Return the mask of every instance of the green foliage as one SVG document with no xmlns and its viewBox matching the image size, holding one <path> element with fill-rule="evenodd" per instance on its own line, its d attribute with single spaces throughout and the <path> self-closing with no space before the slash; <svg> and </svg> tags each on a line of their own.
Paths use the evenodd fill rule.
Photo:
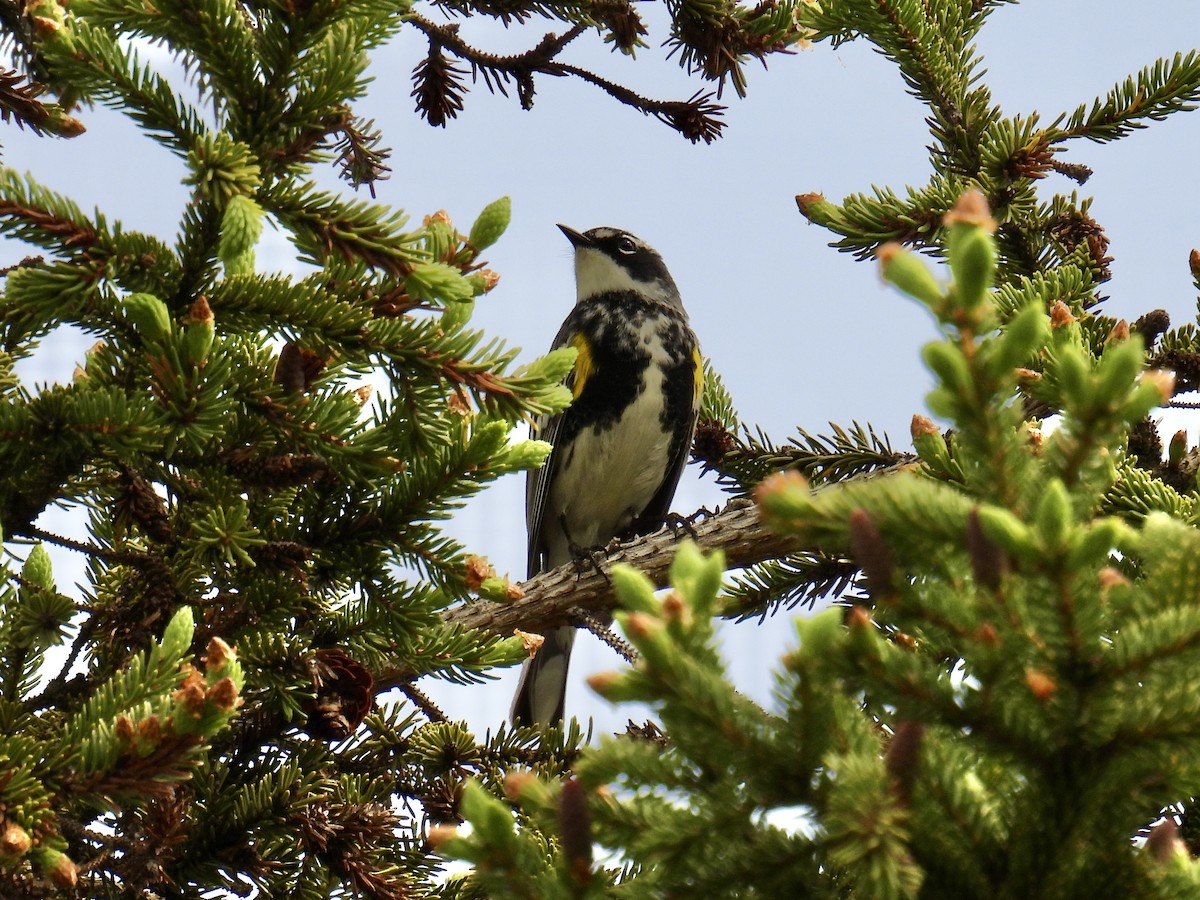
<svg viewBox="0 0 1200 900">
<path fill-rule="evenodd" d="M 1015 313 L 1000 330 L 991 287 L 992 222 L 970 194 L 952 212 L 958 232 L 946 249 L 953 281 L 933 291 L 916 257 L 897 249 L 886 255 L 882 272 L 930 310 L 942 334 L 924 353 L 937 378 L 929 404 L 952 421 L 954 469 L 947 468 L 948 446 L 917 422 L 918 450 L 930 463 L 821 486 L 790 467 L 765 480 L 755 493 L 764 519 L 817 554 L 852 560 L 861 575 L 854 604 L 797 622 L 798 647 L 782 659 L 776 710 L 763 710 L 734 691 L 715 646 L 712 618 L 721 608 L 723 560 L 685 545 L 676 556 L 666 596 L 631 568 L 611 575 L 622 610 L 615 616 L 640 655 L 633 669 L 591 680 L 609 702 L 650 702 L 668 737 L 662 744 L 625 737 L 604 740 L 574 765 L 588 802 L 575 800 L 570 782 L 555 787 L 522 779 L 511 792 L 529 833 L 514 832 L 511 811 L 495 800 L 462 807 L 474 831 L 441 843 L 442 851 L 476 863 L 488 896 L 566 896 L 1159 897 L 1192 896 L 1200 863 L 1159 835 L 1143 850 L 1131 841 L 1172 803 L 1200 793 L 1200 709 L 1194 682 L 1200 638 L 1200 537 L 1190 523 L 1163 511 L 1127 520 L 1109 514 L 1126 432 L 1170 396 L 1171 378 L 1143 370 L 1144 350 L 1138 336 L 1110 340 L 1097 357 L 1086 347 L 1078 320 L 1035 303 Z M 1025 426 L 1017 361 L 1043 359 L 1042 397 L 1061 412 L 1058 427 L 1035 441 Z M 538 834 L 555 843 L 552 863 L 526 867 Z M 592 841 L 616 854 L 624 869 L 591 862 Z"/>
<path fill-rule="evenodd" d="M 508 440 L 523 420 L 562 409 L 571 397 L 560 383 L 574 359 L 566 352 L 516 368 L 515 351 L 469 327 L 472 310 L 496 282 L 479 253 L 502 236 L 511 215 L 507 197 L 486 206 L 467 235 L 442 212 L 413 227 L 402 212 L 316 187 L 311 173 L 341 141 L 345 175 L 357 184 L 387 171 L 348 110 L 365 91 L 367 53 L 401 28 L 407 1 L 252 8 L 222 0 L 150 6 L 118 0 L 88 0 L 70 8 L 38 4 L 37 66 L 72 102 L 103 103 L 127 114 L 169 152 L 186 161 L 191 192 L 174 245 L 112 225 L 26 177 L 0 167 L 0 231 L 47 251 L 7 273 L 0 309 L 4 370 L 0 520 L 7 538 L 63 544 L 86 555 L 90 569 L 80 602 L 57 593 L 42 544 L 35 545 L 20 576 L 5 568 L 0 603 L 0 713 L 5 721 L 3 822 L 34 839 L 0 853 L 0 894 L 30 897 L 80 881 L 88 897 L 221 888 L 320 898 L 342 889 L 385 898 L 431 891 L 433 859 L 414 831 L 424 822 L 394 812 L 395 799 L 453 818 L 461 771 L 431 777 L 429 757 L 405 755 L 424 718 L 410 714 L 362 727 L 378 692 L 429 675 L 470 683 L 525 656 L 519 641 L 452 628 L 440 612 L 468 596 L 466 554 L 438 523 L 494 478 L 544 463 L 546 444 Z M 36 352 L 41 337 L 67 324 L 100 338 L 69 384 L 26 390 L 11 377 L 11 360 Z M 266 216 L 290 234 L 300 258 L 318 268 L 308 278 L 258 275 L 254 255 Z M 182 92 L 134 49 L 140 39 L 163 44 L 187 71 L 192 89 Z M 38 517 L 51 503 L 75 507 L 88 522 L 88 534 L 64 538 L 43 532 Z M 515 755 L 505 735 L 483 743 L 460 729 L 454 745 Z M 561 769 L 568 745 L 541 753 Z M 205 674 L 185 662 L 207 646 Z M 44 671 L 51 648 L 62 671 Z"/>
<path fill-rule="evenodd" d="M 1088 198 L 1036 193 L 1051 170 L 1083 182 L 1090 171 L 1064 159 L 1072 138 L 1109 142 L 1200 101 L 1197 54 L 1158 62 L 1071 113 L 1005 115 L 991 97 L 975 38 L 998 2 L 905 0 L 743 5 L 723 0 L 670 0 L 670 50 L 691 73 L 745 92 L 745 63 L 810 42 L 868 40 L 890 60 L 929 115 L 932 173 L 926 185 L 797 200 L 801 212 L 929 311 L 938 335 L 921 353 L 937 380 L 927 405 L 950 429 L 915 416 L 910 454 L 864 424 L 777 441 L 742 423 L 719 375 L 708 369 L 695 457 L 801 549 L 726 577 L 721 556 L 681 549 L 665 595 L 630 568 L 612 573 L 636 665 L 592 682 L 611 702 L 649 702 L 661 722 L 588 747 L 578 726 L 474 733 L 443 715 L 413 684 L 424 675 L 470 684 L 525 656 L 522 641 L 452 626 L 445 611 L 473 594 L 511 604 L 516 590 L 441 531 L 440 523 L 494 478 L 544 464 L 549 446 L 510 438 L 522 421 L 565 408 L 571 348 L 515 368 L 516 352 L 469 326 L 495 279 L 479 253 L 502 237 L 512 213 L 508 197 L 487 204 L 464 235 L 445 212 L 422 218 L 315 185 L 313 170 L 333 160 L 355 188 L 387 177 L 387 153 L 351 109 L 366 90 L 368 55 L 408 23 L 430 40 L 414 78 L 418 113 L 439 125 L 462 109 L 465 68 L 531 105 L 535 74 L 573 74 L 699 141 L 721 133 L 711 94 L 676 103 L 652 101 L 557 59 L 566 45 L 591 27 L 626 54 L 647 43 L 632 4 L 442 0 L 441 11 L 518 23 L 534 15 L 571 24 L 523 55 L 484 54 L 401 0 L 265 4 L 212 0 L 42 0 L 22 10 L 0 2 L 0 22 L 30 70 L 59 94 L 50 104 L 12 73 L 0 73 L 0 112 L 47 134 L 79 133 L 78 104 L 118 108 L 186 166 L 190 191 L 173 244 L 122 227 L 0 165 L 0 232 L 44 251 L 5 273 L 0 312 L 0 523 L 6 540 L 32 546 L 20 571 L 0 563 L 0 893 L 12 897 L 249 894 L 302 897 L 1171 897 L 1199 895 L 1200 870 L 1171 825 L 1199 790 L 1197 458 L 1177 437 L 1166 456 L 1149 414 L 1175 392 L 1200 387 L 1200 337 L 1152 312 L 1131 325 L 1096 314 L 1111 260 Z M 714 637 L 713 617 L 751 618 L 825 597 L 843 604 L 796 623 L 797 647 L 779 663 L 777 701 L 765 710 L 734 691 Z M 99 338 L 70 383 L 26 389 L 12 368 L 64 324 Z M 307 277 L 258 274 L 254 250 L 266 218 L 290 236 Z M 84 553 L 89 571 L 76 599 L 59 590 L 45 544 Z M 80 511 L 86 535 L 48 535 L 39 518 L 52 504 Z M 165 48 L 187 73 L 183 92 L 139 53 L 145 41 Z M 467 860 L 472 870 L 444 878 L 443 859 Z M 909 247 L 949 264 L 934 272 Z"/>
</svg>

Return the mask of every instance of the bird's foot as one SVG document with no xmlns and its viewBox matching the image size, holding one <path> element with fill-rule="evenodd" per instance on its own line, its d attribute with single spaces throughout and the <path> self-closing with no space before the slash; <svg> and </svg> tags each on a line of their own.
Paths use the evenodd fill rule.
<svg viewBox="0 0 1200 900">
<path fill-rule="evenodd" d="M 611 580 L 601 564 L 607 561 L 608 554 L 604 547 L 584 547 L 571 542 L 569 546 L 576 572 L 577 580 L 582 578 L 591 570 L 602 577 L 607 584 L 611 586 Z"/>
<path fill-rule="evenodd" d="M 685 516 L 675 513 L 668 513 L 663 519 L 663 527 L 672 529 L 674 540 L 679 541 L 686 535 L 696 541 L 697 535 L 693 526 L 703 518 L 711 514 L 704 508 L 689 516 Z"/>
</svg>

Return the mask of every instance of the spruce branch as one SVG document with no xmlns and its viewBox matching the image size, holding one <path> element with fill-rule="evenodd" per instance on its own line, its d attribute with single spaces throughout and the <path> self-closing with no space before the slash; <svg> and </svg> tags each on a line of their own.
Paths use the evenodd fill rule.
<svg viewBox="0 0 1200 900">
<path fill-rule="evenodd" d="M 932 150 L 934 165 L 941 174 L 970 178 L 977 176 L 982 160 L 978 139 L 997 116 L 986 87 L 975 85 L 978 62 L 972 43 L 992 4 L 947 3 L 943 4 L 916 3 L 903 0 L 887 0 L 877 3 L 848 3 L 843 10 L 821 9 L 808 12 L 808 18 L 816 32 L 814 39 L 830 36 L 835 44 L 863 35 L 895 62 L 909 92 L 930 107 L 929 125 L 936 143 Z"/>
<path fill-rule="evenodd" d="M 432 126 L 443 127 L 463 109 L 463 100 L 466 90 L 462 77 L 466 70 L 447 58 L 442 51 L 442 44 L 435 38 L 430 36 L 428 54 L 415 68 L 413 74 L 414 87 L 412 93 L 418 113 Z"/>
<path fill-rule="evenodd" d="M 0 120 L 6 123 L 14 120 L 19 126 L 28 127 L 36 134 L 53 134 L 63 137 L 75 137 L 85 130 L 81 122 L 65 114 L 57 104 L 45 104 L 37 99 L 45 92 L 45 86 L 27 79 L 21 73 L 11 69 L 0 69 Z"/>
<path fill-rule="evenodd" d="M 173 85 L 146 66 L 139 55 L 118 39 L 118 34 L 103 27 L 95 27 L 77 18 L 73 22 L 70 37 L 41 43 L 39 50 L 42 60 L 56 80 L 67 82 L 83 96 L 122 111 L 158 139 L 167 143 L 174 152 L 181 154 L 196 143 L 207 130 L 199 113 L 179 96 Z"/>
<path fill-rule="evenodd" d="M 264 209 L 274 214 L 294 235 L 297 243 L 309 260 L 319 265 L 332 258 L 378 270 L 398 278 L 404 278 L 412 273 L 414 264 L 421 256 L 413 249 L 417 236 L 401 232 L 404 216 L 363 202 L 347 201 L 309 185 L 293 182 L 278 182 L 259 191 L 258 199 Z"/>
<path fill-rule="evenodd" d="M 723 603 L 723 614 L 741 621 L 751 618 L 761 619 L 781 609 L 791 610 L 806 606 L 811 609 L 818 599 L 840 599 L 854 586 L 860 567 L 845 554 L 828 553 L 809 549 L 776 559 L 770 559 L 745 569 L 734 577 L 727 589 Z"/>
<path fill-rule="evenodd" d="M 720 484 L 727 490 L 744 493 L 752 489 L 768 475 L 781 470 L 795 470 L 817 483 L 835 482 L 870 471 L 895 467 L 916 460 L 914 454 L 894 451 L 885 435 L 881 437 L 870 427 L 854 423 L 849 430 L 830 422 L 832 435 L 814 435 L 803 429 L 784 446 L 778 446 L 760 430 L 756 434 L 745 428 L 741 434 L 728 433 L 715 419 L 702 420 L 698 427 L 698 438 L 693 447 L 692 459 L 702 464 L 704 470 L 716 472 Z"/>
<path fill-rule="evenodd" d="M 418 111 L 432 125 L 443 126 L 461 110 L 464 92 L 463 70 L 445 59 L 443 51 L 447 51 L 470 64 L 473 77 L 481 77 L 489 90 L 507 97 L 508 85 L 515 85 L 517 97 L 523 109 L 531 108 L 534 101 L 536 75 L 564 76 L 571 75 L 599 87 L 617 100 L 672 127 L 693 142 L 702 140 L 707 143 L 719 138 L 723 124 L 719 117 L 725 108 L 712 103 L 712 94 L 699 92 L 685 101 L 659 101 L 646 98 L 631 90 L 582 68 L 560 61 L 558 57 L 568 44 L 584 32 L 587 26 L 579 23 L 560 35 L 548 32 L 537 45 L 524 53 L 506 56 L 492 54 L 474 47 L 461 38 L 456 24 L 439 25 L 419 15 L 414 15 L 411 22 L 429 37 L 429 53 L 414 71 L 414 96 Z"/>
<path fill-rule="evenodd" d="M 333 147 L 337 152 L 337 162 L 342 170 L 342 178 L 355 188 L 365 184 L 373 199 L 375 182 L 388 180 L 391 169 L 386 162 L 392 151 L 378 146 L 384 135 L 374 127 L 374 121 L 354 118 L 341 127 L 341 137 Z"/>
<path fill-rule="evenodd" d="M 988 98 L 972 42 L 993 1 L 862 0 L 817 4 L 670 0 L 675 54 L 698 75 L 744 89 L 743 63 L 788 49 L 793 37 L 868 38 L 894 61 L 931 118 L 934 180 L 919 189 L 867 193 L 836 206 L 809 194 L 800 205 L 862 256 L 895 239 L 952 262 L 954 290 L 889 247 L 887 271 L 929 305 L 947 340 L 925 349 L 940 384 L 929 402 L 956 430 L 914 423 L 923 469 L 860 426 L 778 444 L 743 430 L 718 378 L 706 385 L 699 457 L 744 491 L 778 468 L 790 470 L 764 490 L 788 539 L 764 529 L 759 510 L 735 505 L 692 527 L 706 546 L 729 549 L 726 561 L 680 550 L 674 574 L 663 575 L 675 528 L 613 551 L 674 584 L 664 603 L 628 569 L 609 570 L 642 662 L 599 686 L 609 698 L 663 701 L 669 748 L 623 739 L 579 752 L 580 734 L 501 729 L 479 741 L 408 684 L 425 673 L 471 683 L 524 652 L 506 633 L 593 617 L 612 607 L 608 580 L 567 569 L 530 580 L 525 599 L 446 607 L 468 593 L 465 552 L 439 523 L 488 480 L 544 461 L 545 445 L 507 443 L 517 420 L 566 405 L 562 354 L 514 371 L 515 352 L 466 328 L 474 303 L 495 281 L 478 258 L 508 223 L 507 200 L 489 205 L 466 237 L 439 213 L 410 231 L 397 213 L 306 186 L 307 167 L 334 146 L 349 180 L 369 183 L 387 172 L 370 124 L 353 119 L 368 51 L 406 21 L 407 0 L 245 5 L 228 0 L 41 3 L 37 80 L 120 108 L 190 166 L 195 190 L 172 249 L 4 173 L 0 229 L 45 247 L 47 258 L 4 271 L 0 512 L 9 539 L 32 535 L 86 555 L 84 603 L 64 603 L 37 558 L 4 580 L 0 627 L 6 694 L 0 743 L 0 894 L 45 897 L 50 881 L 88 897 L 230 891 L 319 898 L 347 890 L 387 898 L 442 893 L 555 896 L 608 890 L 710 897 L 861 893 L 865 896 L 1154 895 L 1125 887 L 1149 876 L 1161 896 L 1185 896 L 1195 865 L 1174 853 L 1168 832 L 1144 867 L 1128 836 L 1171 800 L 1199 792 L 1187 754 L 1196 730 L 1196 452 L 1146 419 L 1171 388 L 1162 375 L 1143 376 L 1138 333 L 1183 386 L 1200 380 L 1196 331 L 1150 315 L 1132 326 L 1090 313 L 1109 265 L 1106 234 L 1078 196 L 1039 201 L 1034 188 L 1052 170 L 1083 181 L 1085 168 L 1059 159 L 1065 139 L 1031 115 L 1003 118 Z M 501 57 L 461 43 L 453 26 L 429 26 L 417 104 L 445 121 L 462 107 L 468 71 L 528 106 L 541 76 L 579 79 L 701 141 L 721 133 L 712 94 L 664 104 L 566 62 L 571 38 L 592 27 L 625 52 L 646 32 L 628 0 L 434 0 L 441 11 L 520 23 L 536 15 L 568 24 L 526 53 Z M 797 621 L 798 647 L 783 659 L 777 703 L 770 714 L 736 696 L 711 639 L 713 615 L 742 617 L 850 591 L 857 606 Z M 1196 102 L 1187 56 L 1140 75 L 1082 128 L 1113 137 Z M 9 364 L 63 323 L 104 335 L 67 386 L 23 390 Z M 437 881 L 423 823 L 463 820 L 500 852 L 475 860 L 487 884 Z M 301 280 L 253 275 L 249 254 L 263 214 L 273 214 L 321 271 Z M 246 672 L 245 705 L 184 661 L 216 634 L 237 643 Z M 132 48 L 148 36 L 180 61 L 212 112 L 200 117 Z M 83 618 L 63 669 L 37 694 L 32 665 L 77 612 Z M 57 539 L 31 522 L 51 502 L 87 509 L 87 538 Z M 202 618 L 197 630 L 172 642 L 179 665 L 151 666 L 159 629 L 184 607 Z M 954 203 L 966 185 L 986 193 L 1001 230 L 991 246 L 974 225 Z M 505 768 L 560 775 L 579 772 L 565 801 L 557 782 L 497 799 Z M 802 804 L 822 836 L 765 823 L 764 812 Z M 381 672 L 411 698 L 371 712 Z M 0 0 L 0 20 L 25 47 L 24 10 Z M 1024 422 L 1031 410 L 1062 414 L 1060 431 L 1042 435 Z M 630 862 L 622 872 L 588 853 L 593 839 Z M 368 409 L 360 381 L 371 372 L 386 384 Z M 592 796 L 617 782 L 633 796 Z"/>
<path fill-rule="evenodd" d="M 823 226 L 843 237 L 832 245 L 861 259 L 868 259 L 884 244 L 893 242 L 924 249 L 937 249 L 936 233 L 944 214 L 953 204 L 956 192 L 953 186 L 936 177 L 924 190 L 909 188 L 903 200 L 890 189 L 874 188 L 873 195 L 859 194 L 848 196 L 839 207 L 818 193 L 798 194 L 795 199 L 800 213 L 811 222 Z"/>
<path fill-rule="evenodd" d="M 444 711 L 423 692 L 410 683 L 402 683 L 395 685 L 417 708 L 421 710 L 430 721 L 437 722 L 445 722 L 449 720 Z"/>
<path fill-rule="evenodd" d="M 1048 129 L 1048 139 L 1055 143 L 1080 137 L 1100 143 L 1116 140 L 1138 129 L 1144 128 L 1152 121 L 1159 121 L 1176 112 L 1194 110 L 1200 102 L 1200 52 L 1177 53 L 1170 61 L 1161 59 L 1112 88 L 1104 99 L 1081 105 L 1071 113 L 1060 115 Z"/>
<path fill-rule="evenodd" d="M 536 631 L 569 623 L 573 606 L 591 612 L 608 612 L 616 604 L 608 574 L 617 563 L 634 566 L 658 585 L 665 584 L 672 560 L 671 549 L 681 541 L 680 533 L 675 528 L 666 527 L 648 536 L 631 542 L 609 545 L 596 570 L 581 575 L 572 563 L 536 576 L 521 584 L 522 598 L 506 604 L 477 600 L 451 610 L 443 616 L 448 625 L 487 631 L 508 637 L 516 629 Z M 764 524 L 756 507 L 743 501 L 732 501 L 722 511 L 693 525 L 691 538 L 704 551 L 722 549 L 730 569 L 745 566 L 786 555 L 801 548 L 796 540 L 779 536 Z"/>
<path fill-rule="evenodd" d="M 100 231 L 105 227 L 102 219 L 98 226 L 72 202 L 42 187 L 29 176 L 20 176 L 10 170 L 0 171 L 0 233 L 6 233 L 47 249 L 86 252 L 101 240 Z"/>
<path fill-rule="evenodd" d="M 623 52 L 629 53 L 646 44 L 640 39 L 648 33 L 631 0 L 564 0 L 455 0 L 435 0 L 435 5 L 447 14 L 465 17 L 482 15 L 494 18 L 506 26 L 515 23 L 525 23 L 535 16 L 547 19 L 555 19 L 572 25 L 583 24 L 596 27 L 606 32 L 605 39 Z"/>
<path fill-rule="evenodd" d="M 711 143 L 720 137 L 725 125 L 721 118 L 726 108 L 713 102 L 714 94 L 710 92 L 697 92 L 685 101 L 657 101 L 643 97 L 624 87 L 573 65 L 563 63 L 555 65 L 559 71 L 574 75 L 599 87 L 621 102 L 670 126 L 693 143 L 701 142 Z"/>
<path fill-rule="evenodd" d="M 666 43 L 670 49 L 668 56 L 678 54 L 682 65 L 690 72 L 699 72 L 706 80 L 718 82 L 717 97 L 721 96 L 726 81 L 730 82 L 739 98 L 747 94 L 747 85 L 744 64 L 748 59 L 758 60 L 766 69 L 766 59 L 770 54 L 792 52 L 791 48 L 811 35 L 813 31 L 799 23 L 796 9 L 792 5 L 766 0 L 748 8 L 733 2 L 707 2 L 703 0 L 677 0 L 673 3 L 672 32 Z"/>
</svg>

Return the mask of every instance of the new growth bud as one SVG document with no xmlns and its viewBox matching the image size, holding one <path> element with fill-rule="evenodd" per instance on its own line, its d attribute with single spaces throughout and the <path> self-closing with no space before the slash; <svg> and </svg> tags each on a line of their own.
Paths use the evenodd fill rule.
<svg viewBox="0 0 1200 900">
<path fill-rule="evenodd" d="M 126 297 L 123 304 L 125 315 L 145 342 L 152 344 L 164 343 L 172 334 L 173 324 L 168 310 L 165 304 L 155 296 L 145 293 L 133 293 Z"/>
<path fill-rule="evenodd" d="M 816 224 L 826 224 L 833 220 L 836 213 L 836 206 L 829 202 L 821 193 L 807 193 L 796 195 L 795 199 L 798 209 L 805 218 Z"/>
<path fill-rule="evenodd" d="M 882 246 L 877 253 L 882 277 L 887 282 L 931 308 L 936 309 L 943 300 L 943 289 L 925 263 L 914 253 L 907 250 L 898 243 L 892 242 Z"/>
<path fill-rule="evenodd" d="M 470 230 L 468 241 L 476 251 L 480 251 L 494 244 L 508 227 L 511 217 L 511 200 L 508 196 L 504 196 L 487 205 L 480 213 Z"/>
<path fill-rule="evenodd" d="M 253 249 L 261 235 L 263 211 L 255 200 L 242 194 L 235 194 L 228 199 L 222 220 L 220 240 L 218 246 L 218 257 L 223 264 L 227 275 L 253 275 L 254 267 Z"/>
<path fill-rule="evenodd" d="M 990 215 L 986 199 L 978 189 L 971 189 L 961 195 L 953 208 L 943 216 L 943 225 L 947 230 L 947 256 L 954 276 L 957 299 L 963 310 L 978 310 L 986 300 L 993 281 L 996 265 L 994 240 L 992 236 L 996 229 L 996 222 Z"/>
<path fill-rule="evenodd" d="M 47 590 L 54 590 L 55 585 L 52 572 L 51 559 L 43 544 L 39 542 L 33 548 L 28 555 L 22 569 L 22 577 L 32 585 Z"/>
</svg>

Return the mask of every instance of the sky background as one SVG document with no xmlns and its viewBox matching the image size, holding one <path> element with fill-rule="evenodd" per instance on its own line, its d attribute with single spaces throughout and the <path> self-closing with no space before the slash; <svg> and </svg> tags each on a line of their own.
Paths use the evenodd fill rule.
<svg viewBox="0 0 1200 900">
<path fill-rule="evenodd" d="M 919 347 L 935 333 L 923 310 L 881 284 L 874 266 L 828 248 L 830 234 L 802 219 L 793 196 L 817 190 L 836 202 L 848 193 L 925 184 L 930 174 L 923 106 L 905 93 L 897 69 L 863 41 L 831 50 L 826 43 L 749 69 L 749 95 L 741 101 L 728 90 L 725 136 L 711 145 L 691 145 L 672 130 L 574 79 L 540 78 L 532 111 L 475 85 L 460 116 L 444 129 L 431 128 L 413 113 L 410 73 L 425 51 L 421 33 L 408 29 L 373 57 L 370 95 L 354 111 L 375 121 L 392 153 L 392 179 L 377 185 L 378 201 L 419 217 L 444 208 L 464 232 L 483 205 L 506 193 L 513 198 L 513 225 L 487 256 L 502 281 L 478 306 L 474 324 L 524 350 L 526 362 L 543 353 L 575 299 L 570 247 L 554 224 L 561 222 L 581 230 L 604 224 L 631 230 L 660 250 L 678 283 L 705 352 L 726 382 L 745 422 L 784 442 L 799 428 L 827 434 L 829 421 L 870 423 L 902 450 L 909 446 L 908 425 L 932 382 L 919 361 Z M 1200 114 L 1184 112 L 1111 145 L 1074 142 L 1059 159 L 1089 166 L 1096 172 L 1084 188 L 1055 175 L 1039 183 L 1041 199 L 1073 191 L 1096 198 L 1091 212 L 1112 240 L 1113 271 L 1104 312 L 1133 319 L 1148 309 L 1165 308 L 1176 325 L 1195 319 L 1196 299 L 1187 264 L 1189 249 L 1200 245 Z M 996 9 L 979 38 L 988 87 L 1006 114 L 1040 112 L 1044 123 L 1097 97 L 1155 59 L 1200 47 L 1200 18 L 1185 0 L 1130 4 L 1113 0 L 1055 0 Z M 84 110 L 87 133 L 71 141 L 40 139 L 11 127 L 2 129 L 3 162 L 131 228 L 172 240 L 186 198 L 183 164 L 115 112 Z M 666 10 L 659 2 L 638 5 L 652 31 L 636 62 L 612 53 L 592 33 L 574 41 L 564 58 L 657 99 L 685 99 L 701 86 L 664 55 Z M 524 576 L 524 479 L 510 476 L 487 490 L 447 525 L 450 532 L 517 579 Z M 726 659 L 740 688 L 769 704 L 777 660 L 794 632 L 786 612 L 761 625 L 752 622 L 723 627 Z M 612 652 L 589 639 L 578 641 L 568 710 L 595 717 L 597 732 L 621 728 L 638 710 L 609 707 L 580 683 L 586 674 L 620 664 Z M 469 689 L 424 682 L 450 713 L 482 731 L 504 720 L 516 672 L 494 685 Z M 21 371 L 27 384 L 67 380 L 93 338 L 64 332 Z M 517 52 L 562 25 L 538 22 L 508 29 L 483 21 L 462 23 L 466 39 L 495 52 Z M 720 491 L 692 469 L 682 483 L 673 508 L 684 514 L 722 501 Z M 258 254 L 259 268 L 301 272 L 284 234 L 266 229 Z M 55 573 L 63 590 L 84 577 L 81 558 L 58 554 Z M 0 242 L 0 266 L 19 261 L 28 248 Z M 42 523 L 60 533 L 80 528 L 58 514 Z M 152 48 L 145 58 L 169 69 L 170 61 Z M 329 169 L 318 180 L 349 192 Z"/>
</svg>

